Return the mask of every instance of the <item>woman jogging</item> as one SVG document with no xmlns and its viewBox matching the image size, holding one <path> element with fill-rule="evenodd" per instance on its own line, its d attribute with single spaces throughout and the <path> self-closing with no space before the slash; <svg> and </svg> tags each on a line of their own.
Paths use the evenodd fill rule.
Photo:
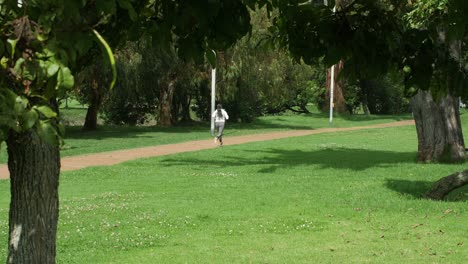
<svg viewBox="0 0 468 264">
<path fill-rule="evenodd" d="M 219 142 L 220 145 L 223 145 L 222 136 L 224 129 L 225 125 L 225 121 L 229 119 L 227 112 L 223 109 L 221 104 L 217 104 L 217 109 L 213 112 L 212 117 L 213 118 L 215 123 L 215 127 L 218 131 L 218 133 L 214 140 L 215 144 Z"/>
</svg>

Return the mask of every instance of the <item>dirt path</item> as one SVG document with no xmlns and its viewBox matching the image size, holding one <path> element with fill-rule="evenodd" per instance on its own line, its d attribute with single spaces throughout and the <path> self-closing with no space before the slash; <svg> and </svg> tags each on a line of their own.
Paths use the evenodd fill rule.
<svg viewBox="0 0 468 264">
<path fill-rule="evenodd" d="M 129 149 L 76 156 L 63 157 L 61 160 L 61 171 L 76 170 L 93 166 L 112 165 L 135 159 L 149 157 L 166 155 L 178 153 L 210 149 L 217 147 L 213 142 L 213 139 L 202 140 L 180 143 L 139 148 L 133 149 Z M 405 120 L 401 121 L 374 125 L 343 128 L 325 128 L 314 130 L 294 130 L 242 136 L 229 137 L 225 139 L 227 145 L 234 145 L 252 142 L 261 141 L 316 134 L 359 130 L 414 125 L 414 120 Z M 0 165 L 0 179 L 9 179 L 9 172 L 6 165 Z"/>
</svg>

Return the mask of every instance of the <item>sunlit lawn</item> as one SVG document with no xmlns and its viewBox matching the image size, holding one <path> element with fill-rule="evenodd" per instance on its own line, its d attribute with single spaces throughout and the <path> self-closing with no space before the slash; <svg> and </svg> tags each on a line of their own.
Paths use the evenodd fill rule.
<svg viewBox="0 0 468 264">
<path fill-rule="evenodd" d="M 466 168 L 466 164 L 452 165 L 418 164 L 414 162 L 417 144 L 414 126 L 316 135 L 230 146 L 210 150 L 137 160 L 110 167 L 99 167 L 70 172 L 63 172 L 60 185 L 60 219 L 58 237 L 58 263 L 465 263 L 468 258 L 468 215 L 468 189 L 464 188 L 450 196 L 449 201 L 437 202 L 419 199 L 435 179 Z M 0 186 L 0 244 L 0 254 L 4 260 L 6 253 L 9 192 L 9 181 L 1 181 Z"/>
<path fill-rule="evenodd" d="M 196 122 L 191 124 L 178 126 L 170 128 L 161 128 L 153 126 L 141 126 L 137 127 L 121 126 L 107 126 L 101 125 L 98 131 L 85 133 L 81 131 L 81 124 L 86 112 L 85 108 L 74 107 L 76 108 L 62 109 L 61 112 L 66 122 L 73 125 L 67 127 L 66 132 L 65 144 L 62 149 L 61 156 L 68 156 L 93 153 L 116 150 L 175 143 L 210 138 L 210 125 L 206 122 Z M 299 115 L 293 114 L 260 117 L 254 123 L 243 123 L 229 122 L 226 127 L 225 133 L 226 137 L 250 134 L 266 133 L 268 132 L 301 129 L 316 129 L 329 127 L 329 120 L 327 114 L 312 113 Z M 333 123 L 333 127 L 340 127 L 361 126 L 396 121 L 410 118 L 410 115 L 388 116 L 375 116 L 355 115 L 353 116 L 335 116 Z M 6 163 L 7 157 L 5 143 L 0 150 L 0 163 Z"/>
</svg>

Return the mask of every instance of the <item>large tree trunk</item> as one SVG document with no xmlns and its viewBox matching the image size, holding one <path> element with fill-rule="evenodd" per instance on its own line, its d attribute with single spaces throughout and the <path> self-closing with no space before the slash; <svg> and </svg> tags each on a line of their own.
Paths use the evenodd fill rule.
<svg viewBox="0 0 468 264">
<path fill-rule="evenodd" d="M 164 127 L 168 127 L 172 125 L 172 108 L 173 98 L 175 87 L 175 76 L 171 76 L 170 80 L 168 82 L 167 86 L 161 88 L 160 96 L 159 105 L 158 125 Z"/>
<path fill-rule="evenodd" d="M 55 263 L 56 249 L 56 236 L 58 217 L 58 187 L 60 167 L 59 147 L 48 144 L 41 140 L 34 130 L 30 130 L 21 134 L 11 133 L 7 141 L 8 151 L 8 166 L 10 171 L 11 187 L 11 198 L 9 218 L 9 240 L 8 263 Z"/>
<path fill-rule="evenodd" d="M 461 172 L 457 172 L 441 179 L 435 183 L 431 190 L 426 194 L 426 197 L 432 199 L 436 200 L 440 200 L 444 198 L 448 194 L 452 191 L 463 186 L 468 184 L 468 170 L 466 170 Z"/>
<path fill-rule="evenodd" d="M 451 95 L 447 95 L 440 98 L 436 103 L 429 92 L 420 90 L 411 100 L 412 109 L 416 125 L 418 141 L 418 161 L 423 162 L 439 161 L 442 162 L 461 162 L 465 160 L 465 148 L 461 124 L 459 109 L 459 102 L 458 98 Z"/>
<path fill-rule="evenodd" d="M 335 83 L 334 87 L 333 106 L 335 112 L 342 113 L 349 113 L 349 112 L 346 106 L 346 102 L 344 96 L 344 85 L 343 81 L 338 79 L 339 74 L 344 67 L 344 63 L 345 62 L 341 61 L 335 65 L 334 76 Z M 325 112 L 329 112 L 330 99 L 331 69 L 328 69 L 326 79 L 326 98 L 324 106 L 322 110 Z"/>
<path fill-rule="evenodd" d="M 104 98 L 102 89 L 100 89 L 99 82 L 99 71 L 96 67 L 93 67 L 93 71 L 91 83 L 91 97 L 84 124 L 82 130 L 85 131 L 96 131 L 97 127 L 98 114 Z"/>
</svg>

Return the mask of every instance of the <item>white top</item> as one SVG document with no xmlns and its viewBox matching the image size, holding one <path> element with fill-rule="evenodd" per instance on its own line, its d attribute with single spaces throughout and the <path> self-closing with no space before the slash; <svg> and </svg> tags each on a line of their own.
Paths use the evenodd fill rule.
<svg viewBox="0 0 468 264">
<path fill-rule="evenodd" d="M 221 109 L 222 115 L 222 117 L 219 117 L 217 113 L 218 111 L 219 110 L 215 110 L 212 115 L 212 118 L 214 118 L 214 121 L 217 122 L 224 122 L 229 119 L 229 117 L 227 113 L 224 109 Z"/>
</svg>

